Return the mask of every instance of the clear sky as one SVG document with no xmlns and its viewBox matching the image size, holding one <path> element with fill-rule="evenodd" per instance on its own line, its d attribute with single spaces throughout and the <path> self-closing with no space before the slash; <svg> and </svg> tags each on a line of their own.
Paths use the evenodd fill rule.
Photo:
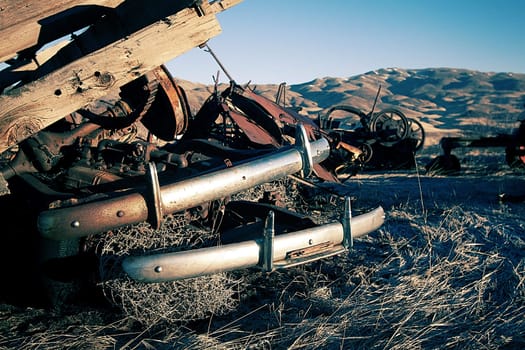
<svg viewBox="0 0 525 350">
<path fill-rule="evenodd" d="M 237 83 L 280 83 L 297 84 L 324 77 L 348 77 L 381 68 L 402 68 L 411 69 L 437 67 L 463 68 L 488 72 L 502 72 L 525 73 L 525 0 L 267 0 L 246 0 L 217 16 L 224 32 L 209 41 L 209 45 Z M 209 84 L 213 83 L 212 77 L 219 69 L 209 53 L 197 48 L 167 63 L 169 69 L 175 77 Z M 221 71 L 219 78 L 224 82 L 229 81 Z"/>
</svg>

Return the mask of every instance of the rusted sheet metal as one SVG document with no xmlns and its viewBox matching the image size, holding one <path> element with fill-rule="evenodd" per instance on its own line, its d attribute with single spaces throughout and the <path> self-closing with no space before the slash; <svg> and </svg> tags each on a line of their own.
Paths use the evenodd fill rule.
<svg viewBox="0 0 525 350">
<path fill-rule="evenodd" d="M 295 125 L 302 124 L 305 128 L 307 132 L 310 139 L 315 139 L 320 133 L 315 131 L 319 131 L 319 127 L 309 118 L 285 109 L 278 105 L 274 102 L 261 95 L 255 93 L 249 89 L 245 89 L 242 94 L 244 96 L 255 101 L 263 107 L 273 118 L 277 120 L 281 123 L 285 123 L 291 125 Z"/>
<path fill-rule="evenodd" d="M 229 115 L 238 125 L 243 131 L 251 142 L 262 146 L 267 145 L 278 147 L 280 144 L 271 134 L 247 116 L 237 112 L 233 111 L 229 111 Z"/>
<path fill-rule="evenodd" d="M 188 126 L 188 120 L 191 113 L 184 91 L 175 81 L 165 66 L 160 66 L 145 74 L 141 79 L 137 79 L 121 88 L 120 96 L 125 100 L 137 100 L 137 91 L 144 92 L 144 102 L 138 119 L 145 125 L 148 130 L 156 136 L 165 141 L 174 141 L 178 135 L 183 135 Z"/>
</svg>

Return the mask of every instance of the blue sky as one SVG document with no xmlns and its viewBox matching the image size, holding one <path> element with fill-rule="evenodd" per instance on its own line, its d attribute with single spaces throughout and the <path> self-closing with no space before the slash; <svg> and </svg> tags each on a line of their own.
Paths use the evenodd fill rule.
<svg viewBox="0 0 525 350">
<path fill-rule="evenodd" d="M 209 41 L 210 46 L 237 83 L 243 84 L 250 80 L 254 83 L 280 83 L 297 84 L 324 77 L 348 77 L 377 69 L 394 67 L 411 69 L 435 67 L 465 68 L 487 72 L 504 72 L 525 73 L 525 0 L 328 0 L 324 1 L 304 0 L 246 0 L 217 16 L 224 32 Z M 167 63 L 169 69 L 175 77 L 210 84 L 218 69 L 210 54 L 200 49 L 195 49 Z M 229 81 L 221 71 L 220 81 Z"/>
</svg>

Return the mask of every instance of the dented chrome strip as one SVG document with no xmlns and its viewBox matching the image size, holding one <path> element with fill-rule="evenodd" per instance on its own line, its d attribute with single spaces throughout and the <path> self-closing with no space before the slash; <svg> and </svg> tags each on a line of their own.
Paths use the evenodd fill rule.
<svg viewBox="0 0 525 350">
<path fill-rule="evenodd" d="M 247 241 L 220 246 L 170 253 L 142 256 L 134 256 L 126 258 L 122 265 L 125 272 L 134 280 L 151 283 L 170 281 L 212 274 L 257 266 L 264 266 L 275 265 L 263 260 L 269 256 L 264 253 L 265 239 Z M 342 245 L 344 238 L 344 224 L 337 222 L 289 233 L 275 236 L 272 249 L 273 261 L 285 266 L 288 253 L 328 242 L 332 244 L 332 249 L 327 249 L 325 254 L 318 254 L 318 259 L 346 251 Z M 353 238 L 360 237 L 376 230 L 384 223 L 384 214 L 383 208 L 379 207 L 367 213 L 351 218 L 351 230 Z M 290 260 L 290 266 L 299 264 Z"/>
</svg>

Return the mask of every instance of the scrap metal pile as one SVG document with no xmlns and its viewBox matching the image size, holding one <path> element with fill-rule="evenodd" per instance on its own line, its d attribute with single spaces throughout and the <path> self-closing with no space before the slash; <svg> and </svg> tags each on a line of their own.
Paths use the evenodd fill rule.
<svg viewBox="0 0 525 350">
<path fill-rule="evenodd" d="M 0 149 L 1 161 L 0 177 L 2 217 L 11 247 L 35 241 L 27 255 L 6 251 L 3 258 L 28 263 L 33 252 L 49 278 L 64 281 L 85 274 L 94 279 L 100 278 L 92 268 L 99 253 L 92 239 L 147 225 L 146 234 L 162 234 L 160 228 L 177 216 L 178 221 L 213 233 L 214 238 L 190 237 L 207 242 L 160 250 L 130 249 L 118 262 L 125 278 L 148 283 L 181 280 L 252 267 L 268 271 L 310 262 L 348 251 L 354 239 L 378 229 L 383 223 L 384 213 L 381 207 L 353 217 L 349 199 L 345 199 L 345 211 L 337 221 L 317 224 L 306 215 L 280 206 L 279 193 L 266 193 L 261 201 L 233 200 L 234 194 L 291 176 L 303 185 L 317 187 L 323 182 L 338 182 L 338 169 L 354 162 L 363 152 L 348 142 L 345 133 L 325 131 L 314 122 L 232 82 L 225 91 L 215 91 L 195 115 L 191 114 L 184 91 L 158 61 L 202 44 L 216 28 L 214 13 L 224 10 L 239 1 L 170 3 L 153 9 L 144 1 L 100 1 L 106 6 L 116 6 L 114 10 L 92 6 L 68 8 L 42 22 L 58 32 L 46 37 L 41 32 L 37 44 L 9 59 L 1 77 Z M 53 39 L 74 23 L 69 20 L 80 12 L 90 27 L 57 51 L 38 53 L 42 38 Z M 154 56 L 144 47 L 151 45 L 157 50 L 170 37 L 181 39 L 176 49 L 171 44 Z M 389 119 L 375 118 L 377 131 L 389 131 Z M 59 11 L 39 1 L 30 6 L 48 11 Z M 3 58 L 21 48 L 0 47 Z M 16 9 L 17 3 L 13 0 L 6 12 Z M 6 29 L 19 29 L 20 23 L 16 22 Z M 411 130 L 407 123 L 402 138 Z M 165 40 L 155 34 L 164 30 Z M 114 28 L 117 18 L 123 26 Z M 7 275 L 15 276 L 18 272 L 10 270 Z"/>
</svg>

